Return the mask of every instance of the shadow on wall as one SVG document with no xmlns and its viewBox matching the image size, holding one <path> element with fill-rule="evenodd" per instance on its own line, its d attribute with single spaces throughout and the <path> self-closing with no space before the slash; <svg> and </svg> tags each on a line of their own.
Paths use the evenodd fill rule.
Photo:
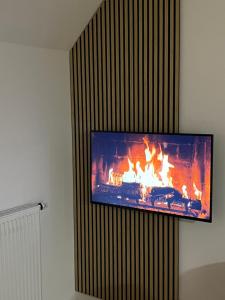
<svg viewBox="0 0 225 300">
<path fill-rule="evenodd" d="M 225 262 L 222 263 L 218 263 L 205 266 L 194 269 L 184 273 L 180 277 L 180 300 L 213 300 L 211 299 L 218 300 L 225 300 Z"/>
</svg>

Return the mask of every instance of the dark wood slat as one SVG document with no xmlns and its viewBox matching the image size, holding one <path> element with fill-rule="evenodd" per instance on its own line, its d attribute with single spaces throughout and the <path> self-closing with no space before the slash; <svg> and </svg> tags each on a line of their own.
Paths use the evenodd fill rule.
<svg viewBox="0 0 225 300">
<path fill-rule="evenodd" d="M 162 132 L 163 131 L 164 119 L 164 103 L 163 99 L 164 85 L 164 79 L 163 75 L 164 61 L 163 51 L 164 47 L 164 0 L 159 0 L 159 4 L 158 5 L 159 11 L 158 15 L 159 19 L 158 21 L 159 25 L 159 36 L 158 40 L 159 46 L 159 59 L 158 63 L 159 67 L 159 72 L 158 77 L 159 83 L 159 101 L 158 99 L 159 105 L 159 112 L 158 119 L 159 117 L 158 128 L 158 132 Z M 159 300 L 163 300 L 163 295 L 164 289 L 163 291 L 164 270 L 163 249 L 164 243 L 163 228 L 164 218 L 163 216 L 159 216 L 159 220 L 158 235 L 159 237 L 158 241 L 159 245 L 159 264 L 158 268 L 159 282 L 159 292 L 158 294 Z"/>
<path fill-rule="evenodd" d="M 145 242 L 144 235 L 144 219 L 145 221 L 144 215 L 146 215 L 142 212 L 140 212 L 139 229 L 139 265 L 140 273 L 139 290 L 139 299 L 145 299 L 145 289 L 144 264 L 145 264 L 144 257 Z"/>
<path fill-rule="evenodd" d="M 107 130 L 108 123 L 107 118 L 107 82 L 106 77 L 107 73 L 106 68 L 106 2 L 103 2 L 103 4 L 101 8 L 101 17 L 102 15 L 101 22 L 101 31 L 102 41 L 100 47 L 101 45 L 102 59 L 102 77 L 103 93 L 102 97 L 103 101 L 103 129 L 106 130 Z"/>
<path fill-rule="evenodd" d="M 129 50 L 129 80 L 130 96 L 129 100 L 130 102 L 129 121 L 129 129 L 130 131 L 134 131 L 134 112 L 135 108 L 134 103 L 134 45 L 134 5 L 133 0 L 130 0 L 129 3 Z"/>
<path fill-rule="evenodd" d="M 170 26 L 169 39 L 169 132 L 174 132 L 174 56 L 175 52 L 174 45 L 174 1 L 176 0 L 172 0 L 168 3 L 170 4 L 169 9 L 169 15 L 170 21 L 169 28 Z"/>
<path fill-rule="evenodd" d="M 153 18 L 154 12 L 154 0 L 149 0 L 149 4 L 148 2 L 149 7 L 148 12 L 149 12 L 148 21 L 149 19 L 148 30 L 148 55 L 149 59 L 148 70 L 148 100 L 149 98 L 148 105 L 148 111 L 149 117 L 148 124 L 148 128 L 152 133 L 154 129 L 154 16 Z"/>
<path fill-rule="evenodd" d="M 77 218 L 77 234 L 75 242 L 75 246 L 77 247 L 77 252 L 78 258 L 80 258 L 81 252 L 81 225 L 80 218 L 81 214 L 80 205 L 80 179 L 79 175 L 80 165 L 80 160 L 78 160 L 79 156 L 79 127 L 78 100 L 78 76 L 77 49 L 77 43 L 74 48 L 74 81 L 75 99 L 74 108 L 75 114 L 74 118 L 75 126 L 74 130 L 75 132 L 75 153 L 77 161 L 76 162 L 75 177 L 76 181 L 75 186 L 75 192 L 76 194 L 74 200 L 76 202 L 77 210 L 76 214 Z M 81 286 L 82 276 L 82 269 L 81 260 L 78 259 L 78 267 L 76 275 L 77 275 L 78 279 L 78 290 L 82 290 L 82 284 Z"/>
<path fill-rule="evenodd" d="M 82 76 L 81 55 L 81 39 L 80 37 L 77 43 L 77 49 L 78 71 L 78 92 L 79 90 L 78 97 L 78 110 L 79 118 L 83 119 L 82 118 L 83 112 L 82 98 L 83 94 L 82 89 Z M 82 177 L 80 178 L 84 178 L 84 170 L 83 165 L 84 167 L 83 148 L 83 124 L 81 120 L 79 123 L 79 128 L 78 132 L 79 136 L 79 146 L 80 162 L 80 166 L 79 175 L 77 175 Z M 82 253 L 85 253 L 85 210 L 84 206 L 85 206 L 83 201 L 82 200 L 80 204 L 81 212 L 81 217 L 80 215 L 82 227 L 81 228 L 81 249 Z M 83 254 L 81 258 L 82 266 L 82 292 L 86 292 L 86 280 L 85 257 Z M 84 199 L 84 195 L 83 182 L 80 181 L 80 199 Z"/>
<path fill-rule="evenodd" d="M 131 214 L 130 231 L 130 235 L 131 235 L 130 239 L 131 257 L 130 261 L 131 283 L 131 299 L 134 300 L 136 299 L 136 276 L 135 251 L 136 253 L 135 248 L 135 213 L 132 209 Z"/>
<path fill-rule="evenodd" d="M 122 118 L 121 113 L 121 102 L 122 104 L 121 95 L 121 75 L 120 56 L 121 52 L 120 37 L 120 5 L 119 0 L 114 0 L 115 10 L 115 60 L 116 64 L 115 65 L 116 87 L 116 130 L 121 130 L 121 122 Z M 122 261 L 121 254 L 122 256 L 121 233 L 122 235 L 121 226 L 121 209 L 117 208 L 115 213 L 117 220 L 115 220 L 116 225 L 114 233 L 116 234 L 116 239 L 115 239 L 117 251 L 117 257 L 115 257 L 116 262 L 115 264 L 116 270 L 115 268 L 115 273 L 117 272 L 116 280 L 117 284 L 115 284 L 116 291 L 115 292 L 115 299 L 122 299 L 122 287 L 119 289 L 119 285 L 122 281 Z"/>
<path fill-rule="evenodd" d="M 175 80 L 174 84 L 175 86 L 175 95 L 174 116 L 175 128 L 175 132 L 178 132 L 179 130 L 179 90 L 180 66 L 180 0 L 176 0 L 175 5 Z"/>
<path fill-rule="evenodd" d="M 108 112 L 107 116 L 108 130 L 111 130 L 112 126 L 112 116 L 111 118 L 112 113 L 112 109 L 111 88 L 111 81 L 112 83 L 111 75 L 112 77 L 111 70 L 111 35 L 110 16 L 110 5 L 108 0 L 106 3 L 106 52 L 107 58 L 106 56 L 107 70 L 107 112 Z"/>
<path fill-rule="evenodd" d="M 175 3 L 175 83 L 174 81 L 175 89 L 175 96 L 174 115 L 175 129 L 174 127 L 175 132 L 179 132 L 179 89 L 180 67 L 180 0 L 176 0 Z M 179 219 L 175 217 L 174 230 L 174 299 L 177 300 L 179 299 Z"/>
<path fill-rule="evenodd" d="M 144 66 L 143 62 L 144 56 L 144 51 L 143 38 L 144 32 L 143 28 L 144 18 L 143 10 L 144 6 L 143 0 L 139 0 L 138 7 L 138 65 L 139 63 L 138 70 L 138 90 L 139 94 L 138 101 L 139 110 L 138 121 L 138 130 L 143 132 L 144 128 L 144 84 L 143 80 L 144 70 Z M 138 258 L 138 263 L 139 277 L 137 283 L 137 290 L 139 295 L 139 299 L 144 299 L 144 288 L 145 284 L 144 277 L 144 223 L 143 225 L 144 219 L 144 213 L 139 212 L 139 220 L 137 236 L 136 240 L 139 240 L 139 251 L 137 252 Z"/>
<path fill-rule="evenodd" d="M 164 22 L 164 0 L 159 0 L 159 21 L 158 19 L 159 25 L 159 36 L 158 40 L 159 46 L 159 58 L 158 56 L 159 62 L 158 60 L 159 72 L 158 76 L 159 84 L 159 96 L 158 94 L 159 100 L 158 98 L 159 106 L 159 123 L 158 132 L 162 133 L 163 129 L 164 117 L 164 104 L 163 100 L 164 84 L 163 72 L 164 62 L 163 50 L 164 48 L 164 26 L 163 28 Z"/>
<path fill-rule="evenodd" d="M 150 275 L 150 269 L 149 264 L 150 260 L 149 255 L 150 257 L 149 246 L 149 214 L 146 214 L 145 213 L 143 223 L 144 221 L 144 299 L 149 299 L 150 297 L 149 287 Z"/>
<path fill-rule="evenodd" d="M 153 231 L 154 237 L 153 241 L 154 247 L 154 253 L 153 257 L 154 271 L 154 286 L 153 284 L 154 292 L 154 299 L 156 300 L 160 299 L 158 298 L 159 296 L 159 216 L 155 214 L 154 215 L 153 221 L 154 225 L 154 229 Z"/>
<path fill-rule="evenodd" d="M 139 131 L 143 131 L 144 115 L 143 110 L 144 106 L 143 101 L 144 103 L 143 92 L 143 85 L 144 87 L 143 76 L 144 69 L 143 58 L 144 51 L 143 42 L 143 23 L 144 19 L 143 14 L 143 0 L 138 0 L 138 106 L 138 129 Z"/>
<path fill-rule="evenodd" d="M 89 239 L 88 234 L 89 236 L 88 225 L 88 207 L 89 203 L 88 198 L 88 175 L 87 173 L 88 169 L 86 168 L 84 162 L 83 165 L 83 172 L 84 176 L 83 193 L 84 199 L 83 203 L 84 215 L 84 237 L 85 259 L 85 292 L 89 294 L 90 292 L 89 272 L 90 273 L 88 258 L 89 260 Z M 84 33 L 81 37 L 81 63 L 82 85 L 82 105 L 83 135 L 83 162 L 87 161 L 88 157 L 87 156 L 87 108 L 86 103 L 87 105 L 86 93 L 87 89 L 86 88 L 86 73 L 85 50 L 85 36 Z"/>
<path fill-rule="evenodd" d="M 174 299 L 177 300 L 179 299 L 179 238 L 178 240 L 179 234 L 179 219 L 177 218 L 175 218 L 174 223 Z"/>
<path fill-rule="evenodd" d="M 159 273 L 159 300 L 163 300 L 164 284 L 163 286 L 164 274 L 164 264 L 163 253 L 164 247 L 163 249 L 164 243 L 163 244 L 164 239 L 163 234 L 163 230 L 164 216 L 160 215 L 159 218 L 158 237 L 159 235 L 159 267 L 158 265 Z"/>
<path fill-rule="evenodd" d="M 127 209 L 126 214 L 126 244 L 127 258 L 126 262 L 127 266 L 126 272 L 127 270 L 126 285 L 126 291 L 127 297 L 126 299 L 130 300 L 132 296 L 132 288 L 131 266 L 131 212 L 130 210 L 128 211 Z"/>
<path fill-rule="evenodd" d="M 154 299 L 154 216 L 155 215 L 151 214 L 149 216 L 149 297 L 150 295 L 149 299 Z"/>
<path fill-rule="evenodd" d="M 133 9 L 133 39 L 134 45 L 133 43 L 134 51 L 134 99 L 134 112 L 133 110 L 134 118 L 134 130 L 138 132 L 139 122 L 139 82 L 138 78 L 139 72 L 139 34 L 138 27 L 139 23 L 138 16 L 139 7 L 138 4 L 139 0 L 133 0 L 134 4 Z"/>
<path fill-rule="evenodd" d="M 149 30 L 148 26 L 149 20 L 149 11 L 148 13 L 149 0 L 144 0 L 143 3 L 143 63 L 143 103 L 144 101 L 143 108 L 143 123 L 144 131 L 148 131 L 149 125 L 149 112 L 148 114 L 149 108 L 148 110 L 149 104 L 149 97 L 148 92 L 149 88 L 148 83 L 149 85 L 148 78 L 149 59 L 148 54 L 149 38 L 148 34 Z"/>
<path fill-rule="evenodd" d="M 119 1 L 119 34 L 120 32 L 119 47 L 120 51 L 119 56 L 120 76 L 120 92 L 119 96 L 120 102 L 120 128 L 123 132 L 124 131 L 125 127 L 125 44 L 125 30 L 124 26 L 125 28 L 124 22 L 125 24 L 124 15 L 124 1 Z"/>
<path fill-rule="evenodd" d="M 170 300 L 174 300 L 174 281 L 173 283 L 174 275 L 174 232 L 173 228 L 174 222 L 174 217 L 170 217 L 169 220 L 169 228 L 168 232 L 169 236 L 169 295 L 168 299 Z"/>
<path fill-rule="evenodd" d="M 103 130 L 104 128 L 104 110 L 103 87 L 103 81 L 102 77 L 103 73 L 102 54 L 102 8 L 97 11 L 97 36 L 98 70 L 98 83 L 99 105 L 99 129 Z M 98 264 L 98 297 L 103 298 L 105 298 L 105 271 L 104 264 L 105 266 L 104 245 L 104 240 L 105 236 L 104 231 L 105 224 L 104 219 L 104 207 L 100 205 L 99 210 L 99 227 L 98 250 L 99 255 Z"/>
<path fill-rule="evenodd" d="M 158 0 L 153 0 L 153 20 L 154 20 L 153 24 L 154 28 L 153 33 L 153 52 L 154 50 L 153 62 L 154 70 L 153 77 L 154 89 L 153 87 L 154 95 L 153 93 L 154 101 L 153 110 L 154 114 L 153 117 L 154 121 L 153 128 L 154 132 L 158 132 L 158 124 L 159 120 L 158 116 L 159 108 L 158 94 L 159 90 L 158 81 L 159 64 L 158 66 L 159 60 L 158 62 L 159 56 L 159 52 L 158 54 L 159 49 L 158 44 L 158 38 L 159 40 L 158 32 L 159 28 L 158 27 L 158 12 L 159 14 L 158 7 Z"/>
<path fill-rule="evenodd" d="M 122 299 L 127 299 L 127 271 L 126 273 L 127 267 L 127 263 L 126 259 L 127 255 L 126 240 L 126 236 L 127 232 L 126 227 L 126 211 L 124 208 L 122 211 L 121 222 L 123 223 L 121 224 L 122 228 L 122 236 L 121 234 L 122 242 L 122 277 L 121 281 L 122 291 Z"/>
<path fill-rule="evenodd" d="M 114 257 L 113 238 L 113 211 L 112 207 L 110 207 L 109 212 L 109 241 L 110 253 L 109 257 L 110 271 L 110 300 L 113 300 L 114 298 L 114 266 L 113 268 L 114 261 Z"/>
<path fill-rule="evenodd" d="M 165 0 L 164 3 L 164 82 L 163 86 L 164 92 L 163 96 L 164 108 L 164 123 L 163 130 L 164 132 L 168 132 L 169 128 L 169 0 Z"/>
<path fill-rule="evenodd" d="M 131 63 L 130 54 L 130 17 L 129 19 L 130 13 L 130 8 L 131 0 L 124 0 L 124 25 L 125 33 L 124 31 L 125 39 L 125 129 L 127 132 L 130 128 L 130 114 L 131 110 L 130 107 L 133 100 L 130 98 L 131 90 L 130 82 L 133 80 L 130 77 L 130 61 Z M 126 250 L 124 251 L 125 256 L 126 270 L 124 270 L 123 284 L 126 297 L 124 299 L 131 300 L 131 249 L 130 245 L 131 241 L 131 214 L 130 210 L 126 210 L 125 215 L 125 227 L 126 233 L 125 244 Z"/>
<path fill-rule="evenodd" d="M 94 91 L 93 70 L 93 54 L 92 50 L 93 48 L 92 27 L 92 23 L 91 21 L 88 27 L 88 39 L 89 47 L 85 50 L 88 52 L 89 60 L 89 66 L 88 70 L 89 74 L 90 96 L 90 128 L 93 129 L 94 127 L 94 119 L 92 115 L 92 114 L 94 110 Z M 93 256 L 94 251 L 93 230 L 93 205 L 89 204 L 89 229 L 90 249 L 90 295 L 94 295 L 94 285 L 95 265 L 95 260 Z M 91 170 L 91 165 L 90 168 Z"/>
<path fill-rule="evenodd" d="M 107 81 L 103 79 L 106 78 L 107 71 L 106 70 L 106 32 L 105 28 L 106 20 L 106 3 L 104 2 L 101 8 L 101 13 L 102 19 L 100 20 L 101 22 L 101 29 L 100 27 L 101 33 L 101 40 L 102 64 L 102 84 L 103 92 L 102 96 L 103 106 L 103 129 L 106 130 L 108 125 L 107 122 Z M 105 299 L 108 299 L 109 295 L 107 290 L 108 288 L 109 272 L 107 267 L 108 249 L 107 245 L 108 243 L 108 234 L 107 236 L 108 230 L 108 217 L 107 219 L 108 213 L 108 208 L 102 205 L 101 209 L 101 213 L 102 235 L 102 282 L 103 296 L 101 296 Z"/>
<path fill-rule="evenodd" d="M 90 161 L 90 131 L 91 127 L 90 116 L 90 87 L 89 60 L 89 34 L 88 27 L 86 27 L 85 32 L 85 71 L 86 79 L 85 77 L 86 83 L 86 112 L 87 116 L 86 122 L 87 130 L 86 134 L 87 140 L 87 161 Z M 90 165 L 88 165 L 87 168 L 87 197 L 86 206 L 87 204 L 86 211 L 87 215 L 86 216 L 86 227 L 88 232 L 86 238 L 86 242 L 88 250 L 88 255 L 87 259 L 89 283 L 88 282 L 89 294 L 92 294 L 93 288 L 91 281 L 91 277 L 90 275 L 92 271 L 93 273 L 92 264 L 92 258 L 90 254 L 90 243 L 91 239 L 90 234 L 91 229 L 90 228 L 90 207 L 89 203 L 90 199 L 90 189 L 91 191 L 90 183 L 90 179 L 89 181 L 91 174 Z"/>
<path fill-rule="evenodd" d="M 73 47 L 70 51 L 70 78 L 71 98 L 71 109 L 72 131 L 72 145 L 73 165 L 73 170 L 76 170 L 77 163 L 76 162 L 76 156 L 75 137 L 75 129 L 74 131 L 75 125 L 75 94 L 74 89 L 75 85 L 74 76 L 74 67 L 73 69 L 74 63 L 74 50 Z M 79 287 L 78 282 L 78 252 L 78 248 L 77 244 L 78 240 L 78 235 L 77 213 L 78 211 L 76 197 L 76 181 L 75 172 L 73 172 L 73 196 L 74 200 L 73 205 L 74 219 L 74 254 L 75 274 L 75 290 L 78 290 Z"/>
<path fill-rule="evenodd" d="M 164 300 L 167 300 L 168 298 L 168 269 L 169 271 L 168 262 L 168 249 L 169 251 L 168 242 L 169 241 L 168 234 L 169 230 L 168 225 L 168 216 L 165 216 L 164 219 L 163 229 L 164 231 L 164 242 L 163 240 L 164 247 L 163 251 L 164 259 L 164 279 L 163 284 Z"/>
<path fill-rule="evenodd" d="M 92 48 L 93 58 L 92 62 L 93 62 L 92 66 L 93 70 L 93 90 L 94 94 L 93 95 L 94 105 L 93 109 L 94 115 L 94 119 L 93 130 L 99 129 L 99 125 L 98 120 L 99 120 L 98 101 L 98 86 L 97 65 L 97 28 L 96 15 L 95 15 L 92 21 L 92 40 L 93 44 Z M 98 268 L 98 260 L 99 256 L 98 249 L 99 225 L 98 214 L 99 216 L 99 205 L 93 205 L 93 244 L 94 266 L 94 282 L 94 296 L 97 297 L 99 289 L 98 288 L 98 281 L 99 277 Z"/>
</svg>

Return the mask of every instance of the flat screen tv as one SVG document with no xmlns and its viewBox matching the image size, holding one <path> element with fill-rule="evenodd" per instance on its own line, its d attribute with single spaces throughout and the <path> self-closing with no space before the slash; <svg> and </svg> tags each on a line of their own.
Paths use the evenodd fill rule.
<svg viewBox="0 0 225 300">
<path fill-rule="evenodd" d="M 140 210 L 160 213 L 209 222 L 211 222 L 212 216 L 212 207 L 211 203 L 212 187 L 212 156 L 213 136 L 204 134 L 162 134 L 119 132 L 110 132 L 96 131 L 91 133 L 91 201 L 94 203 L 139 209 Z"/>
</svg>

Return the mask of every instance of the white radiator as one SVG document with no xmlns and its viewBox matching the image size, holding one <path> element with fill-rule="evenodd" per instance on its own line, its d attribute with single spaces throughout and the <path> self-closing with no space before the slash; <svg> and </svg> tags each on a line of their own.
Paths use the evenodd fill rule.
<svg viewBox="0 0 225 300">
<path fill-rule="evenodd" d="M 35 207 L 29 208 L 24 207 L 22 210 L 9 211 L 0 216 L 0 300 L 41 300 L 41 270 L 40 235 L 40 206 L 36 205 Z"/>
</svg>

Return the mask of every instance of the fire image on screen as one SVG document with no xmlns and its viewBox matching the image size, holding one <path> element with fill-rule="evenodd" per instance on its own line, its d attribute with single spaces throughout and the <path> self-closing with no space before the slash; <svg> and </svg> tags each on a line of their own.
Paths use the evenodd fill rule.
<svg viewBox="0 0 225 300">
<path fill-rule="evenodd" d="M 177 135 L 111 132 L 92 132 L 91 137 L 91 152 L 92 162 L 91 182 L 92 202 L 127 207 L 188 217 L 208 221 L 211 217 L 211 209 L 210 205 L 211 189 L 211 174 L 212 136 L 208 135 Z"/>
</svg>

